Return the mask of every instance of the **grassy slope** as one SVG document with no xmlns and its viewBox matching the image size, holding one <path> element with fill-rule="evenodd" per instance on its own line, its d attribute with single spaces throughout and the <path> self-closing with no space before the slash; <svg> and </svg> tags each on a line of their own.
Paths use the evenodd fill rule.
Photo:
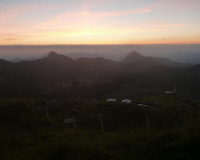
<svg viewBox="0 0 200 160">
<path fill-rule="evenodd" d="M 200 121 L 198 117 L 199 106 L 189 101 L 172 96 L 161 95 L 156 97 L 143 98 L 142 100 L 151 100 L 156 101 L 160 104 L 155 107 L 147 108 L 118 103 L 104 103 L 77 105 L 62 107 L 49 110 L 50 120 L 47 120 L 45 111 L 33 112 L 30 100 L 4 99 L 0 99 L 0 118 L 1 122 L 0 127 L 0 159 L 38 159 L 57 160 L 68 159 L 72 160 L 99 159 L 105 160 L 106 159 L 128 159 L 132 160 L 151 159 L 199 159 L 198 149 L 200 146 Z M 63 124 L 63 118 L 76 118 L 77 131 L 73 129 L 73 124 L 67 125 Z M 99 114 L 102 115 L 105 131 L 104 133 L 102 132 L 99 118 Z M 149 130 L 146 126 L 146 114 L 149 118 Z M 42 103 L 38 101 L 37 103 Z"/>
</svg>

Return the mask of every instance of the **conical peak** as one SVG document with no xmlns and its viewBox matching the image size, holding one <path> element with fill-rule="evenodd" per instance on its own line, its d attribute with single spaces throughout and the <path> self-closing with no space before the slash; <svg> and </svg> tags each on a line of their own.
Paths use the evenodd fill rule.
<svg viewBox="0 0 200 160">
<path fill-rule="evenodd" d="M 53 51 L 51 51 L 48 56 L 49 57 L 54 57 L 59 55 L 55 52 Z"/>
</svg>

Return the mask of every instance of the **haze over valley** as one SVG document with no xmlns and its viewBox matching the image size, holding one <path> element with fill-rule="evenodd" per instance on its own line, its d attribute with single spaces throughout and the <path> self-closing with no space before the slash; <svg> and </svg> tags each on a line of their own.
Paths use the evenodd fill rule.
<svg viewBox="0 0 200 160">
<path fill-rule="evenodd" d="M 182 63 L 189 63 L 196 64 L 200 63 L 200 44 L 180 45 L 165 45 L 159 44 L 161 45 L 52 45 L 42 46 L 44 45 L 39 46 L 35 45 L 31 46 L 16 45 L 12 46 L 0 46 L 0 58 L 7 60 L 16 62 L 22 60 L 33 60 L 41 58 L 47 55 L 50 51 L 55 51 L 60 54 L 62 54 L 75 59 L 83 57 L 88 58 L 94 58 L 101 57 L 115 61 L 120 61 L 127 56 L 130 52 L 135 51 L 145 56 L 161 57 L 170 59 L 170 60 Z"/>
</svg>

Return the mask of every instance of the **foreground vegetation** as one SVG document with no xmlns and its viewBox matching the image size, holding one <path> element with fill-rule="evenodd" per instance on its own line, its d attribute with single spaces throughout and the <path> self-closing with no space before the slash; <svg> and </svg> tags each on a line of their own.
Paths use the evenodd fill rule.
<svg viewBox="0 0 200 160">
<path fill-rule="evenodd" d="M 49 120 L 46 115 L 46 111 L 33 111 L 31 104 L 31 100 L 25 99 L 0 99 L 0 159 L 25 160 L 25 159 L 36 160 L 62 160 L 66 159 L 73 160 L 86 160 L 100 159 L 104 160 L 108 159 L 119 160 L 134 160 L 159 159 L 164 160 L 193 159 L 200 159 L 198 148 L 200 147 L 200 131 L 199 104 L 183 99 L 174 95 L 172 96 L 161 95 L 156 97 L 152 97 L 135 100 L 135 102 L 139 101 L 150 100 L 159 103 L 155 106 L 149 106 L 143 107 L 131 104 L 113 103 L 92 103 L 54 108 L 49 111 Z M 76 129 L 74 129 L 74 124 L 64 124 L 63 121 L 66 118 L 73 118 L 74 116 L 76 120 Z M 101 114 L 104 127 L 104 132 L 102 131 L 99 114 Z M 38 100 L 34 103 L 42 103 L 42 100 Z M 147 121 L 146 117 L 148 117 L 148 126 Z"/>
</svg>

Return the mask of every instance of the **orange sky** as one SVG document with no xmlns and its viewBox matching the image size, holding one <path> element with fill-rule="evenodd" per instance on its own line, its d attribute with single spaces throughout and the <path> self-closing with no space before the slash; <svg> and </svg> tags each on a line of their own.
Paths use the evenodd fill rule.
<svg viewBox="0 0 200 160">
<path fill-rule="evenodd" d="M 61 44 L 196 44 L 200 43 L 200 0 L 146 0 L 139 2 L 135 0 L 99 0 L 95 1 L 89 0 L 62 1 L 50 2 L 46 0 L 41 2 L 38 0 L 20 0 L 17 2 L 10 2 L 3 0 L 0 6 L 0 19 L 1 23 L 0 28 L 0 45 L 11 45 L 15 44 L 28 45 Z"/>
</svg>

